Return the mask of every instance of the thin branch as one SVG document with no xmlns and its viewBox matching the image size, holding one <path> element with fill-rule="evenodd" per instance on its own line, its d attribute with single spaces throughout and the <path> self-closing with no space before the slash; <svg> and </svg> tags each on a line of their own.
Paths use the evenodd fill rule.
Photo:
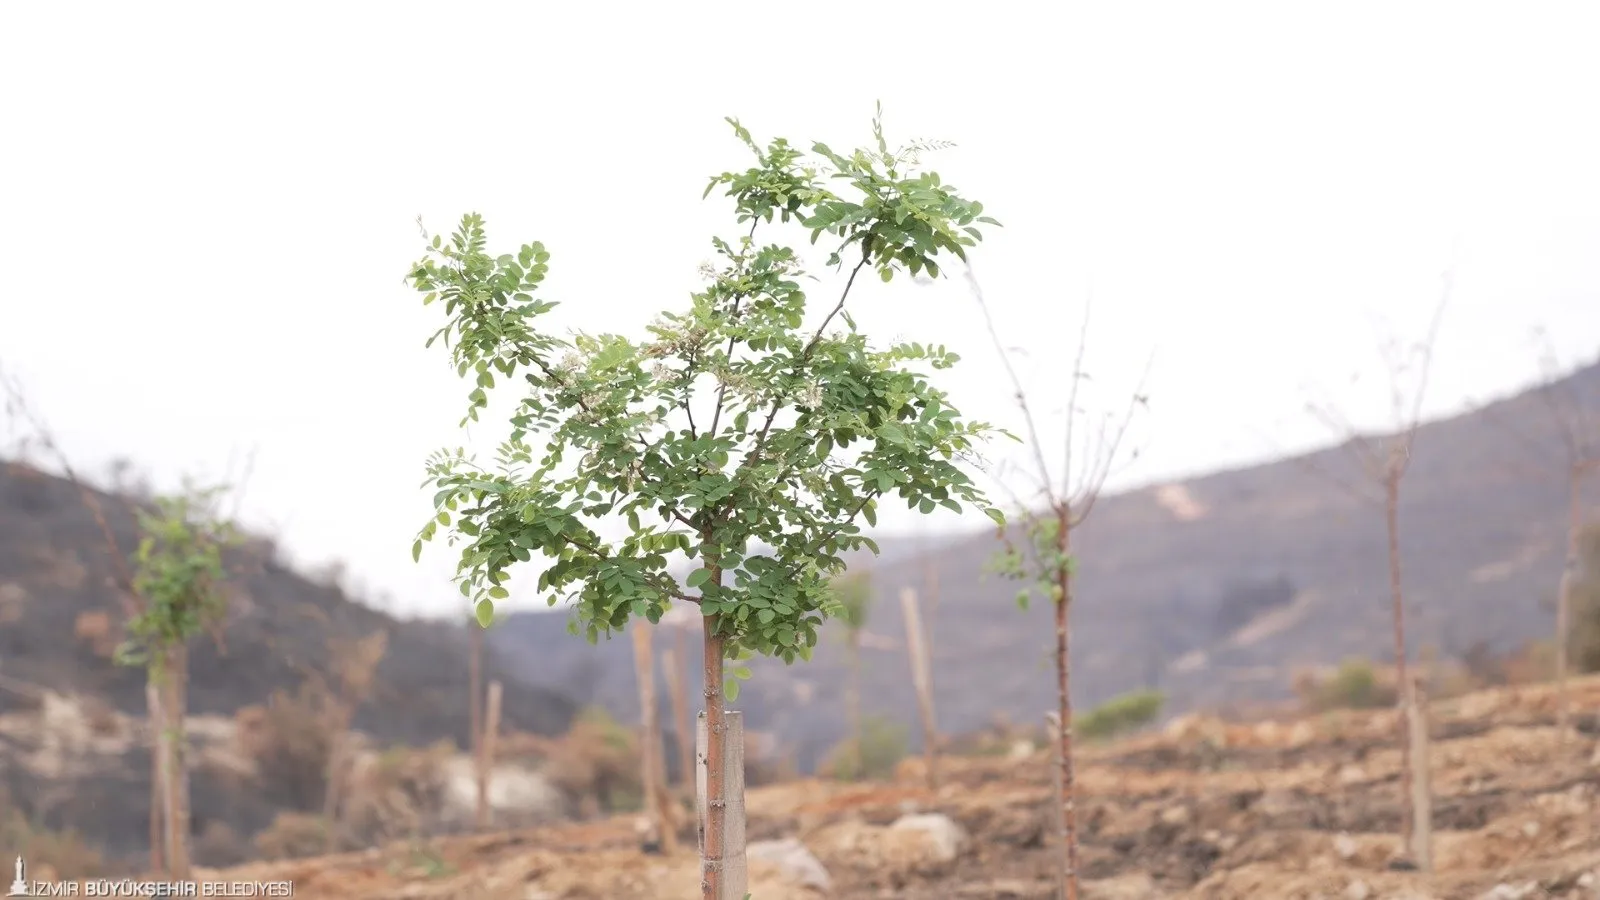
<svg viewBox="0 0 1600 900">
<path fill-rule="evenodd" d="M 1428 329 L 1419 348 L 1421 355 L 1421 367 L 1418 384 L 1415 389 L 1410 417 L 1403 440 L 1402 450 L 1396 464 L 1400 466 L 1402 472 L 1409 465 L 1414 438 L 1422 419 L 1422 408 L 1430 375 L 1435 344 L 1444 313 L 1450 301 L 1454 284 L 1454 265 L 1443 276 L 1444 283 L 1441 297 L 1433 312 Z"/>
<path fill-rule="evenodd" d="M 57 443 L 45 422 L 30 406 L 19 383 L 7 373 L 0 371 L 0 388 L 6 393 L 8 408 L 31 425 L 39 442 L 53 455 L 66 478 L 77 490 L 83 503 L 95 521 L 113 562 L 119 602 L 129 617 L 138 615 L 141 605 L 134 587 L 134 578 L 96 493 L 81 480 L 64 452 Z"/>
<path fill-rule="evenodd" d="M 1078 416 L 1078 399 L 1081 382 L 1087 377 L 1083 367 L 1087 347 L 1093 297 L 1092 291 L 1086 296 L 1073 367 L 1070 376 L 1071 382 L 1067 401 L 1062 474 L 1063 481 L 1062 490 L 1068 504 L 1073 504 L 1072 494 L 1074 489 L 1072 483 L 1075 426 Z"/>
<path fill-rule="evenodd" d="M 1059 502 L 1051 481 L 1049 468 L 1044 456 L 1043 446 L 1025 391 L 1008 352 L 1000 338 L 984 293 L 969 262 L 964 274 L 970 290 L 983 316 L 988 333 L 995 346 L 1008 377 L 1014 389 L 1014 399 L 1023 416 L 1030 446 L 1034 455 L 1043 489 L 1052 508 L 1058 507 Z M 1069 423 L 1075 412 L 1070 407 L 1068 411 Z"/>
<path fill-rule="evenodd" d="M 1145 386 L 1154 361 L 1153 350 L 1136 385 L 1134 394 L 1115 429 L 1108 438 L 1104 432 L 1097 438 L 1097 445 L 1101 450 L 1096 466 L 1082 482 L 1075 497 L 1070 502 L 1074 505 L 1073 526 L 1080 524 L 1088 517 L 1113 469 L 1121 447 L 1136 412 L 1147 405 Z"/>
</svg>

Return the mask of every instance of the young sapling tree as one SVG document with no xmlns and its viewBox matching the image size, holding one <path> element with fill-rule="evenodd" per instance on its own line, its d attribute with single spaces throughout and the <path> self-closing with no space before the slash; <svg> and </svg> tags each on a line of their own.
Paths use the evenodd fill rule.
<svg viewBox="0 0 1600 900">
<path fill-rule="evenodd" d="M 136 510 L 142 540 L 134 554 L 133 589 L 145 604 L 127 623 L 128 640 L 118 648 L 116 660 L 123 665 L 144 665 L 160 702 L 160 718 L 151 725 L 159 730 L 157 752 L 162 755 L 164 778 L 166 872 L 177 879 L 188 878 L 191 862 L 188 846 L 190 825 L 188 773 L 185 760 L 188 663 L 188 641 L 199 633 L 219 626 L 226 611 L 225 571 L 222 551 L 238 542 L 232 524 L 215 513 L 216 490 L 198 490 L 179 495 L 157 498 L 154 510 Z"/>
<path fill-rule="evenodd" d="M 427 303 L 441 303 L 448 320 L 429 342 L 443 339 L 461 376 L 473 379 L 465 422 L 477 420 L 499 378 L 521 377 L 525 392 L 492 465 L 479 465 L 463 450 L 436 453 L 427 466 L 437 512 L 414 545 L 414 555 L 442 529 L 462 546 L 458 575 L 461 590 L 487 622 L 516 564 L 544 557 L 534 585 L 550 604 L 572 603 L 575 629 L 594 641 L 641 617 L 655 623 L 674 602 L 697 604 L 702 618 L 706 795 L 701 831 L 703 897 L 743 898 L 742 859 L 724 860 L 726 706 L 749 669 L 723 665 L 758 653 L 791 662 L 809 657 L 823 619 L 838 612 L 827 581 L 843 569 L 843 552 L 877 547 L 862 531 L 889 495 L 923 512 L 971 505 L 1004 522 L 959 464 L 989 427 L 963 420 L 923 369 L 946 369 L 957 360 L 945 348 L 901 343 L 878 350 L 858 330 L 846 307 L 863 271 L 890 282 L 898 273 L 939 275 L 945 255 L 962 259 L 981 237 L 982 206 L 957 195 L 936 173 L 918 171 L 919 144 L 891 152 L 875 118 L 875 147 L 842 155 L 819 143 L 807 155 L 780 138 L 761 147 L 738 121 L 728 120 L 755 158 L 753 167 L 713 177 L 705 193 L 724 187 L 743 233 L 737 240 L 712 240 L 718 262 L 703 268 L 706 284 L 678 311 L 662 313 L 640 340 L 613 334 L 553 335 L 539 320 L 557 305 L 539 294 L 550 256 L 541 243 L 525 244 L 516 254 L 492 255 L 481 216 L 468 214 L 448 241 L 436 236 L 408 278 Z M 800 254 L 774 226 L 792 222 L 833 243 L 828 265 L 843 274 L 843 286 L 819 309 L 809 302 Z M 671 572 L 675 557 L 696 564 L 682 584 Z"/>
<path fill-rule="evenodd" d="M 1037 493 L 1025 498 L 1010 492 L 1020 519 L 1021 540 L 1014 540 L 1003 524 L 999 532 L 1006 545 L 993 562 L 996 571 L 1026 584 L 1016 597 L 1019 607 L 1026 609 L 1034 593 L 1050 598 L 1053 606 L 1057 708 L 1051 720 L 1058 793 L 1061 857 L 1057 871 L 1058 893 L 1066 900 L 1078 900 L 1079 877 L 1070 652 L 1070 610 L 1075 597 L 1076 564 L 1072 542 L 1074 531 L 1087 520 L 1115 466 L 1135 413 L 1147 405 L 1143 378 L 1121 411 L 1092 416 L 1080 407 L 1080 387 L 1089 378 L 1084 368 L 1090 314 L 1086 303 L 1066 396 L 1065 425 L 1059 474 L 1048 463 L 1050 452 L 1037 426 L 1030 399 L 1013 364 L 1010 352 L 1001 339 L 980 285 L 969 266 L 967 273 L 969 285 L 1014 391 L 1014 398 L 1025 426 Z"/>
</svg>

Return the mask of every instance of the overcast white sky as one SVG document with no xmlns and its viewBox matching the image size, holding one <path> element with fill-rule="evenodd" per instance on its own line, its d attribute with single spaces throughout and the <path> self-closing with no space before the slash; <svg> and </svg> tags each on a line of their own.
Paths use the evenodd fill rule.
<svg viewBox="0 0 1600 900">
<path fill-rule="evenodd" d="M 883 100 L 891 140 L 943 138 L 961 145 L 927 161 L 1004 222 L 974 259 L 987 294 L 1045 405 L 1060 404 L 1061 373 L 1091 284 L 1095 314 L 1089 364 L 1108 404 L 1127 391 L 1154 349 L 1142 462 L 1119 480 L 1125 486 L 1266 458 L 1327 438 L 1302 411 L 1308 396 L 1329 396 L 1362 423 L 1381 424 L 1388 408 L 1374 349 L 1381 335 L 1421 336 L 1454 253 L 1457 288 L 1440 336 L 1428 408 L 1437 413 L 1516 388 L 1538 375 L 1528 333 L 1544 326 L 1570 363 L 1600 351 L 1600 53 L 1600 7 L 1585 3 L 756 4 L 302 4 L 54 3 L 6 4 L 0 11 L 0 256 L 0 363 L 19 377 L 80 469 L 126 455 L 168 487 L 184 472 L 219 477 L 255 449 L 245 518 L 277 532 L 298 561 L 341 560 L 399 613 L 457 609 L 445 552 L 411 564 L 408 545 L 428 511 L 420 463 L 435 446 L 455 442 L 463 386 L 422 340 L 437 321 L 400 279 L 421 248 L 415 217 L 445 231 L 468 209 L 483 212 L 503 248 L 538 238 L 554 253 L 549 288 L 567 326 L 632 331 L 688 294 L 712 233 L 732 234 L 723 202 L 699 199 L 707 176 L 748 161 L 721 118 L 736 114 L 759 136 L 864 144 L 874 101 Z M 966 413 L 1015 425 L 1010 392 L 960 279 L 932 288 L 867 285 L 855 309 L 872 332 L 948 344 L 967 358 L 946 380 Z M 942 515 L 922 528 L 977 527 Z"/>
</svg>

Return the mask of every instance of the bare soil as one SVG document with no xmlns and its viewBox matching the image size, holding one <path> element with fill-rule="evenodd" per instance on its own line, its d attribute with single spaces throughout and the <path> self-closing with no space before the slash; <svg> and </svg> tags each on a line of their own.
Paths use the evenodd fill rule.
<svg viewBox="0 0 1600 900">
<path fill-rule="evenodd" d="M 1080 762 L 1085 900 L 1176 898 L 1275 900 L 1410 898 L 1600 898 L 1596 795 L 1600 787 L 1600 677 L 1573 681 L 1574 730 L 1563 739 L 1554 726 L 1554 694 L 1547 685 L 1483 692 L 1435 704 L 1431 714 L 1436 873 L 1397 870 L 1399 807 L 1395 713 L 1331 713 L 1312 718 L 1240 725 L 1195 716 L 1177 720 L 1160 733 L 1086 750 Z M 810 780 L 753 790 L 748 795 L 750 840 L 798 836 L 829 870 L 833 885 L 826 893 L 796 886 L 770 866 L 752 861 L 750 887 L 755 900 L 1017 898 L 1050 898 L 1053 851 L 1047 755 L 1022 758 L 949 759 L 937 794 L 923 787 L 919 760 L 908 760 L 894 783 L 851 785 Z M 699 897 L 693 837 L 672 860 L 640 852 L 631 819 L 620 819 L 390 846 L 358 854 L 252 865 L 224 873 L 230 879 L 292 879 L 297 898 L 527 900 Z M 908 812 L 940 812 L 960 824 L 971 838 L 956 859 L 941 863 L 891 852 L 880 828 Z"/>
</svg>

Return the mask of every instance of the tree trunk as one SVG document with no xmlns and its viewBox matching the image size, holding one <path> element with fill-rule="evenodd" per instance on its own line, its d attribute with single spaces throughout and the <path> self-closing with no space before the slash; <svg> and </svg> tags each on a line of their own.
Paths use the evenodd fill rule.
<svg viewBox="0 0 1600 900">
<path fill-rule="evenodd" d="M 1555 654 L 1558 738 L 1564 745 L 1568 740 L 1569 706 L 1567 684 L 1570 642 L 1571 596 L 1577 576 L 1579 548 L 1578 543 L 1582 520 L 1582 504 L 1581 500 L 1582 470 L 1575 464 L 1569 472 L 1568 499 L 1568 525 L 1563 572 L 1558 589 L 1556 625 Z"/>
<path fill-rule="evenodd" d="M 1411 728 L 1407 717 L 1411 704 L 1404 622 L 1405 618 L 1398 519 L 1400 471 L 1392 467 L 1385 479 L 1385 508 L 1396 675 L 1398 719 L 1401 739 L 1400 764 L 1402 811 L 1401 835 L 1406 836 L 1412 833 L 1415 812 L 1413 805 L 1411 751 Z"/>
<path fill-rule="evenodd" d="M 861 693 L 861 647 L 859 630 L 852 629 L 847 636 L 848 670 L 845 701 L 850 735 L 850 759 L 853 764 L 852 777 L 859 779 L 865 778 L 864 741 L 864 722 Z"/>
<path fill-rule="evenodd" d="M 686 630 L 675 627 L 671 629 L 675 646 L 664 647 L 662 665 L 674 721 L 683 790 L 692 796 L 696 788 L 695 735 L 694 721 L 689 711 L 688 701 L 683 682 L 683 662 L 686 657 Z"/>
<path fill-rule="evenodd" d="M 483 660 L 484 630 L 474 617 L 468 622 L 469 638 L 469 751 L 474 759 L 477 791 L 474 825 L 479 830 L 488 827 L 489 815 L 487 788 L 488 774 L 484 767 L 484 704 L 482 664 Z"/>
<path fill-rule="evenodd" d="M 1062 841 L 1065 891 L 1066 900 L 1078 900 L 1078 845 L 1076 829 L 1075 790 L 1073 744 L 1073 711 L 1070 690 L 1070 655 L 1069 612 L 1072 599 L 1073 573 L 1070 563 L 1071 511 L 1063 504 L 1057 511 L 1057 547 L 1060 559 L 1056 572 L 1056 588 L 1059 595 L 1054 606 L 1056 649 L 1055 656 L 1058 696 L 1058 756 L 1060 767 Z"/>
<path fill-rule="evenodd" d="M 150 813 L 150 863 L 152 874 L 160 875 L 165 873 L 166 857 L 165 805 L 167 800 L 166 781 L 167 759 L 163 737 L 165 729 L 161 683 L 153 669 L 147 673 L 146 699 L 148 723 L 150 731 L 151 778 Z"/>
<path fill-rule="evenodd" d="M 717 631 L 719 622 L 717 614 L 703 616 L 703 690 L 707 738 L 705 743 L 706 801 L 700 828 L 700 845 L 702 861 L 702 900 L 743 900 L 746 887 L 742 879 L 745 869 L 742 843 L 735 849 L 738 859 L 727 859 L 728 809 L 730 802 L 726 764 L 728 756 L 726 744 L 727 732 L 724 697 L 724 639 Z M 709 584 L 719 588 L 723 579 L 720 567 L 708 560 L 706 566 L 710 573 Z M 712 535 L 704 534 L 705 544 L 712 545 Z M 743 796 L 737 799 L 738 809 L 743 810 Z"/>
<path fill-rule="evenodd" d="M 165 723 L 165 740 L 168 759 L 166 790 L 170 799 L 167 804 L 170 814 L 166 823 L 169 836 L 168 857 L 168 873 L 173 879 L 185 880 L 190 877 L 189 831 L 190 819 L 185 725 L 187 677 L 187 647 L 180 643 L 171 646 L 167 652 L 167 669 L 165 679 L 166 698 L 163 704 Z"/>
<path fill-rule="evenodd" d="M 1066 855 L 1065 840 L 1066 833 L 1065 804 L 1065 796 L 1062 778 L 1062 764 L 1061 745 L 1059 741 L 1052 741 L 1052 778 L 1053 796 L 1055 800 L 1055 823 L 1058 839 L 1063 843 L 1057 848 L 1063 859 Z M 1068 881 L 1066 866 L 1057 866 L 1057 883 L 1056 900 L 1064 900 L 1068 893 Z M 1056 711 L 1045 714 L 1046 733 L 1059 733 L 1060 716 Z"/>
</svg>

